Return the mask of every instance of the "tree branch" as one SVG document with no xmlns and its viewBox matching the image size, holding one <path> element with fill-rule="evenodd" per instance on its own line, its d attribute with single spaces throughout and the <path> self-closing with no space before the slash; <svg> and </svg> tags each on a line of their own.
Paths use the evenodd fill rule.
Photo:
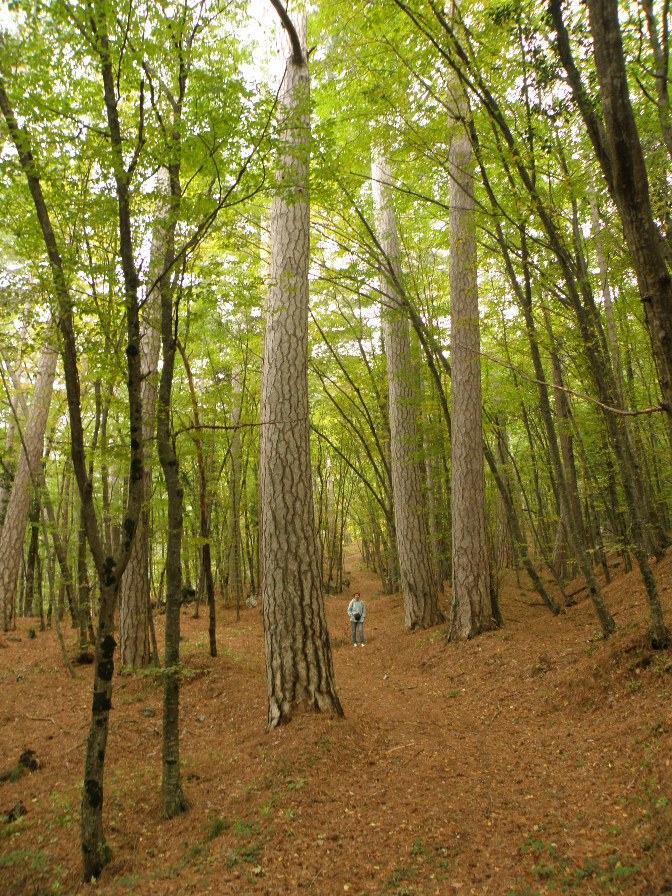
<svg viewBox="0 0 672 896">
<path fill-rule="evenodd" d="M 285 8 L 280 0 L 269 0 L 279 15 L 283 27 L 287 33 L 292 47 L 292 61 L 297 65 L 303 65 L 307 64 L 307 60 L 304 54 L 300 39 L 295 27 Z"/>
</svg>

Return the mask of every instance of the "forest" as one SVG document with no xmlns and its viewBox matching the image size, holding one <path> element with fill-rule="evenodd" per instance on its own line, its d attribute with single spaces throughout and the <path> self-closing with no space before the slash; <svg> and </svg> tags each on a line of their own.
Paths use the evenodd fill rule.
<svg viewBox="0 0 672 896">
<path fill-rule="evenodd" d="M 669 596 L 672 585 L 672 126 L 668 0 L 452 0 L 328 0 L 310 5 L 279 0 L 13 0 L 0 10 L 0 733 L 0 888 L 7 893 L 291 893 L 422 894 L 671 893 L 672 805 Z M 366 649 L 353 650 L 349 603 L 360 592 L 366 606 Z"/>
</svg>

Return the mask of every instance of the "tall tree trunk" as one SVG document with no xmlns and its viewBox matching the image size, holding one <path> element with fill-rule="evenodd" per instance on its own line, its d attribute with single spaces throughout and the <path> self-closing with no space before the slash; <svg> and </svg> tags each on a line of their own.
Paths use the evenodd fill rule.
<svg viewBox="0 0 672 896">
<path fill-rule="evenodd" d="M 500 492 L 500 497 L 497 509 L 496 520 L 496 563 L 498 569 L 515 569 L 518 574 L 520 547 L 514 536 L 510 518 L 504 498 Z M 505 416 L 504 412 L 495 420 L 496 426 L 495 435 L 496 441 L 495 448 L 493 452 L 498 469 L 509 485 L 512 503 L 516 505 L 514 493 L 510 486 L 511 479 L 508 470 L 509 456 L 509 442 Z M 516 506 L 516 517 L 520 517 Z"/>
<path fill-rule="evenodd" d="M 584 86 L 573 59 L 568 34 L 562 18 L 562 0 L 551 0 L 550 7 L 557 33 L 557 47 L 578 106 L 582 114 L 611 195 L 617 207 L 636 276 L 657 365 L 660 384 L 672 440 L 672 279 L 652 210 L 646 162 L 631 101 L 620 26 L 618 0 L 588 0 L 589 19 L 600 92 L 602 119 Z"/>
<path fill-rule="evenodd" d="M 166 553 L 166 610 L 163 718 L 163 801 L 165 818 L 171 818 L 187 809 L 187 804 L 181 785 L 179 741 L 180 647 L 180 610 L 183 593 L 182 576 L 183 490 L 180 481 L 179 463 L 175 449 L 171 425 L 172 390 L 177 342 L 174 330 L 172 291 L 166 275 L 160 284 L 161 316 L 162 366 L 158 397 L 157 420 L 157 448 L 166 486 L 168 506 L 168 527 Z M 171 166 L 171 194 L 176 211 L 181 191 L 179 185 L 179 168 Z M 172 261 L 172 250 L 175 213 L 171 217 L 171 233 L 166 250 L 166 261 Z M 171 269 L 167 262 L 164 270 Z"/>
<path fill-rule="evenodd" d="M 619 399 L 622 405 L 626 406 L 626 390 L 623 375 L 623 367 L 608 271 L 603 242 L 596 198 L 591 193 L 591 224 L 598 265 L 608 344 Z M 642 502 L 642 517 L 647 524 L 645 531 L 648 552 L 661 560 L 669 543 L 669 539 L 656 511 L 656 503 L 649 478 L 642 475 L 639 485 Z M 627 420 L 625 426 L 634 454 L 641 466 L 644 458 L 644 450 L 636 427 Z"/>
<path fill-rule="evenodd" d="M 43 521 L 43 531 L 50 535 L 55 555 L 59 565 L 62 582 L 66 588 L 68 604 L 71 608 L 75 608 L 75 600 L 73 591 L 74 585 L 73 578 L 68 559 L 67 542 L 68 534 L 67 529 L 62 538 L 62 527 L 59 526 L 47 485 L 43 469 L 41 466 L 40 473 L 41 502 Z M 49 562 L 51 568 L 55 565 L 50 557 Z M 49 574 L 50 588 L 53 574 Z"/>
<path fill-rule="evenodd" d="M 600 221 L 598 204 L 594 192 L 591 192 L 590 200 L 591 206 L 591 225 L 599 274 L 600 288 L 604 309 L 606 324 L 606 331 L 612 362 L 620 396 L 624 401 L 625 395 L 625 388 L 623 379 L 621 354 L 611 286 Z"/>
<path fill-rule="evenodd" d="M 496 627 L 492 606 L 485 496 L 485 484 L 482 439 L 482 401 L 480 355 L 480 335 L 477 278 L 477 257 L 473 154 L 470 140 L 462 125 L 468 105 L 460 89 L 456 89 L 451 115 L 454 131 L 450 148 L 450 256 L 452 407 L 452 596 L 450 635 L 452 639 L 468 638 Z"/>
<path fill-rule="evenodd" d="M 97 878 L 111 859 L 111 850 L 106 842 L 103 828 L 104 772 L 109 726 L 116 641 L 114 637 L 114 619 L 117 600 L 118 582 L 113 579 L 109 584 L 101 584 L 100 604 L 95 648 L 92 714 L 87 743 L 84 776 L 84 787 L 81 805 L 81 843 L 86 879 Z"/>
<path fill-rule="evenodd" d="M 307 343 L 309 240 L 309 157 L 310 151 L 309 78 L 305 46 L 306 16 L 300 16 L 300 36 L 281 8 L 293 50 L 287 61 L 279 101 L 281 128 L 276 190 L 271 211 L 271 269 L 265 340 L 261 402 L 260 481 L 260 530 L 261 586 L 265 632 L 269 729 L 289 719 L 295 707 L 343 714 L 335 688 L 330 642 L 326 619 L 318 557 L 310 455 L 307 373 Z"/>
<path fill-rule="evenodd" d="M 209 504 L 207 489 L 207 473 L 202 440 L 200 414 L 196 389 L 191 368 L 188 357 L 181 343 L 177 344 L 182 357 L 189 385 L 193 411 L 195 432 L 194 438 L 199 474 L 199 499 L 202 575 L 206 590 L 209 613 L 209 642 L 210 654 L 213 658 L 217 656 L 215 588 L 212 568 L 211 545 L 211 510 Z"/>
<path fill-rule="evenodd" d="M 570 402 L 564 387 L 564 380 L 561 360 L 558 351 L 548 308 L 544 304 L 543 311 L 546 329 L 550 340 L 550 353 L 553 382 L 553 395 L 558 436 L 562 460 L 563 482 L 558 483 L 558 489 L 566 487 L 567 501 L 560 506 L 564 508 L 559 525 L 559 539 L 562 545 L 572 541 L 567 534 L 575 529 L 572 520 L 580 520 L 586 535 L 586 544 L 580 546 L 581 554 L 587 556 L 587 547 L 588 529 L 583 523 L 584 519 L 582 510 L 574 450 L 573 426 Z M 550 429 L 547 425 L 548 438 L 556 428 L 549 417 Z M 571 559 L 572 564 L 576 564 L 576 554 Z M 571 505 L 571 516 L 567 516 L 567 512 Z M 547 389 L 540 382 L 539 389 Z"/>
<path fill-rule="evenodd" d="M 0 107 L 30 191 L 49 262 L 59 314 L 59 325 L 69 415 L 71 456 L 79 490 L 87 536 L 101 586 L 94 670 L 94 690 L 81 805 L 81 845 L 85 881 L 98 877 L 110 858 L 110 851 L 105 841 L 102 824 L 104 763 L 110 711 L 115 642 L 113 634 L 114 617 L 120 579 L 126 566 L 142 503 L 144 478 L 141 437 L 142 421 L 138 277 L 133 254 L 133 240 L 129 190 L 130 174 L 124 167 L 123 143 L 117 105 L 116 84 L 104 6 L 95 4 L 90 23 L 95 34 L 90 43 L 99 57 L 104 93 L 104 102 L 111 146 L 119 221 L 119 246 L 127 329 L 126 363 L 129 410 L 128 450 L 129 488 L 118 548 L 113 555 L 108 551 L 98 523 L 93 487 L 87 471 L 77 347 L 73 316 L 74 306 L 58 238 L 53 227 L 40 176 L 40 167 L 33 153 L 30 137 L 19 125 L 7 93 L 4 79 L 0 74 Z"/>
<path fill-rule="evenodd" d="M 229 544 L 228 567 L 228 600 L 233 603 L 238 617 L 242 600 L 242 560 L 240 502 L 241 478 L 241 438 L 239 425 L 242 407 L 242 368 L 236 365 L 232 374 L 232 412 L 231 423 L 233 428 L 230 447 L 229 504 Z"/>
<path fill-rule="evenodd" d="M 423 446 L 425 458 L 425 470 L 427 486 L 427 501 L 429 534 L 434 570 L 438 593 L 444 593 L 444 581 L 450 574 L 444 567 L 444 544 L 441 509 L 442 499 L 442 482 L 440 473 L 437 469 L 438 462 L 435 456 L 435 449 L 432 444 L 428 427 L 423 429 Z"/>
<path fill-rule="evenodd" d="M 589 553 L 586 530 L 576 483 L 576 473 L 573 465 L 573 456 L 564 458 L 570 465 L 569 470 L 565 466 L 559 445 L 549 397 L 546 377 L 541 358 L 532 308 L 531 278 L 527 261 L 528 256 L 525 248 L 525 286 L 519 290 L 519 297 L 523 308 L 535 373 L 537 380 L 541 414 L 546 432 L 552 467 L 555 477 L 557 495 L 561 516 L 572 552 L 585 579 L 588 590 L 605 637 L 609 637 L 615 631 L 615 622 L 602 594 Z M 561 399 L 562 414 L 569 411 Z"/>
<path fill-rule="evenodd" d="M 41 509 L 39 492 L 36 492 L 31 506 L 29 518 L 30 528 L 30 537 L 27 557 L 25 567 L 25 581 L 22 605 L 22 616 L 34 616 L 33 603 L 34 605 L 35 574 L 39 551 L 39 528 Z"/>
<path fill-rule="evenodd" d="M 426 481 L 422 449 L 422 433 L 419 420 L 420 403 L 419 374 L 412 354 L 408 317 L 401 289 L 400 251 L 394 207 L 392 201 L 389 165 L 378 153 L 372 160 L 372 183 L 378 240 L 382 251 L 380 287 L 383 307 L 382 323 L 387 363 L 390 436 L 390 457 L 394 519 L 406 626 L 409 630 L 424 629 L 444 621 L 440 607 L 426 512 Z"/>
<path fill-rule="evenodd" d="M 23 549 L 29 514 L 35 486 L 39 481 L 45 435 L 58 357 L 58 352 L 48 343 L 43 350 L 36 378 L 29 415 L 21 441 L 21 450 L 6 510 L 4 522 L 0 534 L 0 600 L 3 616 L 3 629 L 7 631 L 14 612 Z"/>
<path fill-rule="evenodd" d="M 554 475 L 555 493 L 558 502 L 563 528 L 573 555 L 585 579 L 588 590 L 605 637 L 609 637 L 615 629 L 615 622 L 605 601 L 595 575 L 588 548 L 586 531 L 579 498 L 574 460 L 567 441 L 563 442 L 565 464 L 558 443 L 558 438 L 550 401 L 548 387 L 538 342 L 536 324 L 533 311 L 532 278 L 526 231 L 524 225 L 519 228 L 523 266 L 523 282 L 516 276 L 510 252 L 499 223 L 497 227 L 498 241 L 502 249 L 510 282 L 524 315 L 530 350 L 538 386 L 539 404 L 550 456 L 550 467 Z M 556 396 L 561 422 L 569 413 L 569 407 L 561 392 Z M 486 176 L 486 185 L 494 201 L 494 194 Z M 555 370 L 556 379 L 561 374 L 558 361 Z M 570 435 L 567 429 L 563 435 Z M 546 318 L 550 328 L 550 318 Z"/>
<path fill-rule="evenodd" d="M 77 558 L 78 604 L 79 638 L 80 654 L 85 653 L 90 643 L 95 643 L 95 634 L 93 630 L 91 615 L 91 587 L 89 579 L 86 553 L 87 549 L 86 535 L 80 509 L 80 523 L 78 531 Z"/>
<path fill-rule="evenodd" d="M 12 382 L 15 398 L 10 397 L 8 386 L 3 373 L 2 380 L 10 412 L 7 418 L 5 426 L 5 445 L 4 458 L 0 472 L 0 532 L 5 516 L 7 504 L 9 500 L 15 469 L 14 459 L 17 427 L 17 421 L 22 420 L 24 426 L 27 415 L 27 403 L 23 393 L 21 380 L 16 371 L 15 366 L 6 351 L 2 351 L 2 360 Z"/>
<path fill-rule="evenodd" d="M 167 195 L 169 191 L 168 174 L 165 168 L 161 168 L 157 178 L 157 198 L 145 300 L 141 341 L 142 361 L 143 450 L 146 458 L 148 446 L 152 446 L 155 429 L 158 363 L 161 345 L 160 329 L 161 305 L 159 282 L 165 258 Z M 150 556 L 149 533 L 149 513 L 146 505 L 141 515 L 120 592 L 119 622 L 120 634 L 120 662 L 123 667 L 134 669 L 143 668 L 151 662 L 148 613 L 151 602 L 149 572 Z M 145 464 L 145 488 L 146 502 L 151 492 L 151 464 Z"/>
</svg>

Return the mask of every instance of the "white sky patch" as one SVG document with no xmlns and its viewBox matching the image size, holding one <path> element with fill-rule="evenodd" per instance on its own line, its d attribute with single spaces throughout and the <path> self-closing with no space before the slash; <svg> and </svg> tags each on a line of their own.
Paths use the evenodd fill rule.
<svg viewBox="0 0 672 896">
<path fill-rule="evenodd" d="M 6 2 L 0 2 L 0 29 L 8 31 L 13 31 L 16 27 L 16 21 L 9 9 L 9 4 Z"/>
<path fill-rule="evenodd" d="M 247 83 L 251 85 L 262 83 L 270 84 L 274 89 L 279 83 L 284 70 L 284 60 L 280 51 L 280 41 L 279 37 L 280 27 L 278 15 L 269 0 L 249 0 L 247 10 L 249 17 L 249 24 L 247 29 L 249 42 L 256 48 L 253 63 L 242 65 L 242 74 Z"/>
</svg>

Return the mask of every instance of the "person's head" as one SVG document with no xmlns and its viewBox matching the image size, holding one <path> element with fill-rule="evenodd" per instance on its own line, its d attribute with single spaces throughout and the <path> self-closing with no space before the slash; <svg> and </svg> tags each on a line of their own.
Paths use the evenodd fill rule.
<svg viewBox="0 0 672 896">
<path fill-rule="evenodd" d="M 359 592 L 355 592 L 354 597 L 356 599 L 360 599 L 360 594 Z"/>
</svg>

